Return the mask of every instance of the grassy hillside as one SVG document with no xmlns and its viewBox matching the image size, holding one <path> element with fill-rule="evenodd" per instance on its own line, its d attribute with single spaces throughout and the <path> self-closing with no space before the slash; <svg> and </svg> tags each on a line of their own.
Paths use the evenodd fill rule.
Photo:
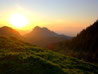
<svg viewBox="0 0 98 74">
<path fill-rule="evenodd" d="M 0 36 L 0 73 L 3 74 L 97 74 L 98 72 L 98 67 L 92 64 L 88 63 L 85 62 L 77 59 L 68 57 L 51 51 L 50 50 L 46 50 L 35 46 L 33 46 L 29 44 L 17 39 L 13 37 L 10 37 Z"/>
</svg>

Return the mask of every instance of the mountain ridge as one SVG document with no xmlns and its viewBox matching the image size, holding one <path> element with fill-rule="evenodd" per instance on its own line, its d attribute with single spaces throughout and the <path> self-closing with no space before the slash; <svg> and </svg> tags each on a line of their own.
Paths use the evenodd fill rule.
<svg viewBox="0 0 98 74">
<path fill-rule="evenodd" d="M 50 30 L 47 28 L 46 27 L 42 27 L 42 28 L 38 26 L 37 26 L 33 28 L 32 31 L 29 34 L 31 33 L 31 34 L 36 33 L 37 34 L 39 33 L 40 36 L 40 33 L 41 33 L 41 35 L 53 37 L 52 36 L 62 36 L 62 35 L 56 33 Z M 72 38 L 70 36 L 63 35 L 65 38 Z M 41 32 L 42 32 L 42 33 Z"/>
<path fill-rule="evenodd" d="M 52 44 L 63 40 L 70 39 L 71 39 L 71 37 L 63 35 L 60 35 L 54 32 L 49 30 L 48 28 L 44 27 L 42 28 L 38 26 L 36 26 L 31 32 L 23 36 L 27 39 L 28 42 L 39 46 L 46 47 L 47 47 Z"/>
</svg>

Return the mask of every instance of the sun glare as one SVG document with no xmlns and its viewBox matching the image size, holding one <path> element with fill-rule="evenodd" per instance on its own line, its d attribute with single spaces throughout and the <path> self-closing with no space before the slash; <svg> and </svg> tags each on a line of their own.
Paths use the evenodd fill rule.
<svg viewBox="0 0 98 74">
<path fill-rule="evenodd" d="M 18 28 L 21 28 L 27 25 L 28 24 L 28 20 L 27 19 L 24 15 L 20 14 L 12 14 L 10 18 L 10 23 L 14 26 Z"/>
</svg>

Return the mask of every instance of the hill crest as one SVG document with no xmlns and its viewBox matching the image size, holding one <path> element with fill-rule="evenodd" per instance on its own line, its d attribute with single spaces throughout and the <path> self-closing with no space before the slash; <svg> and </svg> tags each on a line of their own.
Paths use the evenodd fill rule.
<svg viewBox="0 0 98 74">
<path fill-rule="evenodd" d="M 0 27 L 0 35 L 11 36 L 17 37 L 21 37 L 20 33 L 19 32 L 15 30 L 10 27 L 6 26 L 2 26 L 4 27 Z"/>
</svg>

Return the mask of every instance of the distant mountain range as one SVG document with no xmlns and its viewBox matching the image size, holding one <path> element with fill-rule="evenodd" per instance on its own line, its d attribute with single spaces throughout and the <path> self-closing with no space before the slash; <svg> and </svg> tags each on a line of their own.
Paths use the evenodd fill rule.
<svg viewBox="0 0 98 74">
<path fill-rule="evenodd" d="M 65 40 L 66 39 L 70 39 L 71 37 L 63 35 L 60 35 L 52 31 L 51 31 L 48 29 L 44 27 L 42 28 L 37 26 L 29 33 L 23 36 L 21 36 L 19 32 L 9 27 L 5 26 L 3 27 L 1 27 L 0 30 L 0 35 L 11 36 L 24 40 L 24 41 L 32 44 L 35 45 L 43 47 L 47 47 L 54 43 Z"/>
<path fill-rule="evenodd" d="M 70 39 L 71 37 L 63 35 L 60 35 L 52 31 L 51 31 L 48 29 L 44 27 L 42 28 L 38 26 L 36 26 L 31 32 L 25 35 L 24 34 L 25 40 L 26 38 L 28 42 L 39 46 L 43 46 L 44 47 L 49 46 L 54 43 L 65 40 L 66 39 Z"/>
</svg>

